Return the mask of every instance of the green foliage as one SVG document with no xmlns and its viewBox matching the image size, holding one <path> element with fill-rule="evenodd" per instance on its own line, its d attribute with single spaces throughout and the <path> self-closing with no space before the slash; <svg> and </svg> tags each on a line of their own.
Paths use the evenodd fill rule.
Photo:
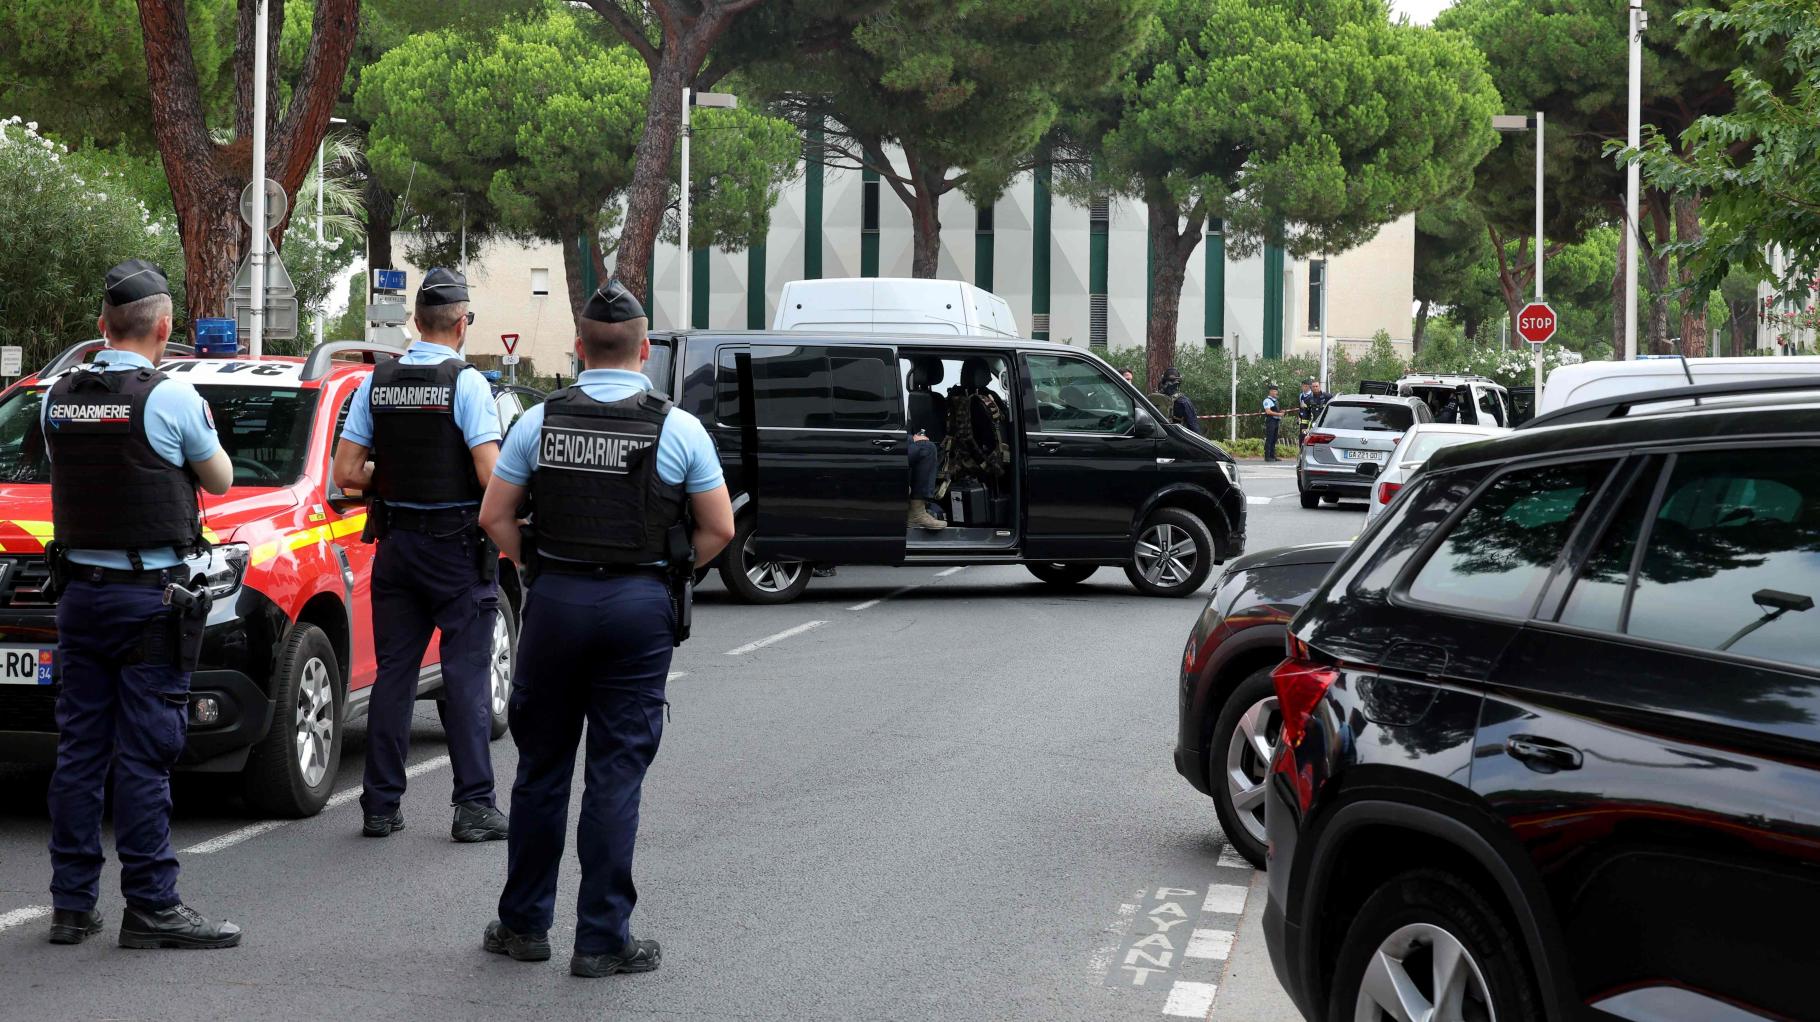
<svg viewBox="0 0 1820 1022">
<path fill-rule="evenodd" d="M 1679 152 L 1672 138 L 1650 127 L 1642 156 L 1643 172 L 1653 186 L 1674 192 L 1698 191 L 1705 195 L 1706 233 L 1686 254 L 1702 288 L 1717 288 L 1735 267 L 1762 278 L 1772 275 L 1767 253 L 1778 248 L 1789 260 L 1785 283 L 1802 283 L 1820 269 L 1820 104 L 1820 5 L 1810 0 L 1740 0 L 1729 9 L 1683 10 L 1674 23 L 1701 43 L 1738 37 L 1749 50 L 1767 56 L 1766 66 L 1739 66 L 1728 78 L 1736 97 L 1736 109 L 1703 117 L 1681 134 Z"/>
<path fill-rule="evenodd" d="M 771 214 L 779 199 L 782 187 L 798 173 L 803 141 L 791 123 L 746 107 L 732 109 L 702 108 L 692 116 L 690 247 L 712 247 L 738 253 L 768 234 Z M 674 244 L 679 224 L 668 222 L 665 238 Z"/>
<path fill-rule="evenodd" d="M 1482 214 L 1465 198 L 1456 198 L 1419 210 L 1416 220 L 1413 293 L 1416 300 L 1445 305 L 1456 305 L 1472 278 L 1475 267 L 1491 257 Z"/>
<path fill-rule="evenodd" d="M 1227 439 L 1222 436 L 1214 436 L 1213 440 L 1235 458 L 1260 459 L 1264 456 L 1264 440 L 1260 438 L 1251 438 L 1247 437 L 1234 440 Z M 1292 461 L 1298 457 L 1299 452 L 1292 437 L 1289 441 L 1279 440 L 1276 453 L 1279 458 Z"/>
<path fill-rule="evenodd" d="M 114 265 L 128 258 L 147 258 L 161 265 L 171 276 L 178 316 L 183 308 L 182 261 L 173 217 L 148 207 L 135 193 L 127 175 L 117 174 L 105 154 L 77 152 L 44 138 L 16 117 L 0 123 L 0 239 L 0 282 L 0 344 L 24 345 L 27 366 L 40 365 L 68 344 L 95 336 L 104 274 Z"/>
<path fill-rule="evenodd" d="M 367 291 L 367 275 L 364 271 L 355 273 L 345 278 L 345 285 L 348 296 L 348 305 L 342 315 L 325 325 L 325 340 L 363 339 L 365 335 L 365 322 Z"/>
</svg>

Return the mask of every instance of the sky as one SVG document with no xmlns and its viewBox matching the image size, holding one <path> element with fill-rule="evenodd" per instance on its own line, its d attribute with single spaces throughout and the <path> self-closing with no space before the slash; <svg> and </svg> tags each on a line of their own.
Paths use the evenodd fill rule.
<svg viewBox="0 0 1820 1022">
<path fill-rule="evenodd" d="M 1423 24 L 1429 23 L 1439 11 L 1451 5 L 1452 0 L 1390 0 L 1393 13 L 1407 14 L 1412 21 Z"/>
</svg>

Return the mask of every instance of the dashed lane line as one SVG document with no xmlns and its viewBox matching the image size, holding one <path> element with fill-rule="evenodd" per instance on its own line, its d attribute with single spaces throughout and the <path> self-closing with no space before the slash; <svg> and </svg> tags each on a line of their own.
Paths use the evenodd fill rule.
<svg viewBox="0 0 1820 1022">
<path fill-rule="evenodd" d="M 33 906 L 13 910 L 0 914 L 0 932 L 50 915 L 53 909 L 49 906 Z"/>
<path fill-rule="evenodd" d="M 1173 984 L 1163 1009 L 1164 1014 L 1175 1017 L 1206 1019 L 1211 1011 L 1217 991 L 1217 984 L 1205 982 L 1179 981 Z"/>
<path fill-rule="evenodd" d="M 212 854 L 235 846 L 298 821 L 294 820 L 269 820 L 257 822 L 179 850 L 180 855 L 197 855 Z M 404 774 L 408 780 L 451 765 L 449 756 L 443 755 L 425 760 L 407 767 Z M 336 793 L 325 803 L 325 810 L 339 807 L 357 800 L 363 790 L 359 785 Z"/>
<path fill-rule="evenodd" d="M 1266 496 L 1247 495 L 1247 503 L 1250 505 L 1268 505 L 1272 503 L 1275 498 Z"/>
<path fill-rule="evenodd" d="M 728 651 L 725 655 L 736 656 L 747 654 L 812 630 L 826 624 L 826 620 L 815 620 L 793 627 Z"/>
<path fill-rule="evenodd" d="M 919 584 L 899 588 L 881 597 L 872 599 L 846 608 L 849 612 L 865 611 L 886 601 L 902 595 L 921 587 Z"/>
</svg>

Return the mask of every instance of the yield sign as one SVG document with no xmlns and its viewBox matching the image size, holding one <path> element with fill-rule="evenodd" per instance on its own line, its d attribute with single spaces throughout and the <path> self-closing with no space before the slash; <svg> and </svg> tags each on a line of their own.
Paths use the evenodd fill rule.
<svg viewBox="0 0 1820 1022">
<path fill-rule="evenodd" d="M 1555 335 L 1557 328 L 1557 316 L 1551 306 L 1544 302 L 1532 302 L 1519 312 L 1517 322 L 1517 328 L 1519 335 L 1532 344 L 1543 344 Z"/>
<path fill-rule="evenodd" d="M 501 333 L 501 340 L 507 354 L 514 353 L 516 344 L 519 339 L 519 334 L 515 333 Z"/>
</svg>

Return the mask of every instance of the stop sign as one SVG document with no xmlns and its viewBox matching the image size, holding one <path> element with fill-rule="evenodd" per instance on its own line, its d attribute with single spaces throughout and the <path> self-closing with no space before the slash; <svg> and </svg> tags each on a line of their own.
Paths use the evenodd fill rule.
<svg viewBox="0 0 1820 1022">
<path fill-rule="evenodd" d="M 1532 344 L 1545 343 L 1553 337 L 1557 329 L 1557 316 L 1551 306 L 1543 302 L 1534 302 L 1523 308 L 1517 317 L 1517 328 L 1519 335 Z"/>
</svg>

